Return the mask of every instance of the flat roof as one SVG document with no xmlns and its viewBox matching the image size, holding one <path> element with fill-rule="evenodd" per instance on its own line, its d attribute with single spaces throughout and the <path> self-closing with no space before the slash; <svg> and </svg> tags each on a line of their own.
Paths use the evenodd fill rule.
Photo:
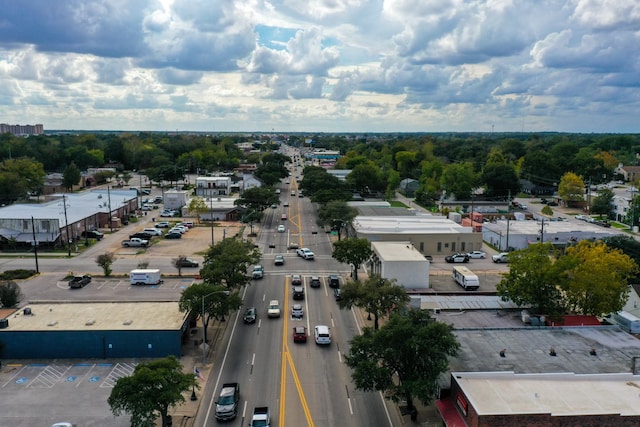
<svg viewBox="0 0 640 427">
<path fill-rule="evenodd" d="M 427 262 L 427 259 L 409 242 L 387 242 L 381 241 L 375 242 L 376 241 L 370 243 L 373 250 L 379 257 L 382 261 L 414 261 Z"/>
<path fill-rule="evenodd" d="M 565 373 L 543 374 L 517 374 L 513 372 L 455 372 L 451 373 L 479 415 L 530 414 L 549 414 L 553 416 L 568 416 L 618 414 L 622 416 L 640 416 L 639 396 L 640 376 L 627 373 L 605 374 L 583 374 Z"/>
<path fill-rule="evenodd" d="M 352 224 L 356 232 L 364 234 L 407 234 L 411 235 L 416 234 L 472 234 L 474 230 L 470 227 L 464 227 L 457 223 L 445 217 L 425 214 L 418 214 L 407 216 L 358 216 L 353 220 Z"/>
<path fill-rule="evenodd" d="M 31 304 L 23 307 L 7 317 L 9 324 L 5 331 L 66 331 L 107 330 L 175 330 L 181 328 L 188 313 L 180 313 L 178 302 L 129 302 L 119 303 L 59 303 Z M 24 308 L 30 308 L 32 315 L 24 315 Z"/>
<path fill-rule="evenodd" d="M 544 233 L 575 233 L 577 236 L 585 233 L 604 236 L 613 235 L 625 234 L 617 229 L 607 228 L 586 222 L 578 224 L 568 221 L 554 221 L 544 220 Z M 541 221 L 537 220 L 499 220 L 495 222 L 489 222 L 483 223 L 483 227 L 495 231 L 493 232 L 506 234 L 507 229 L 512 233 L 529 234 L 534 235 L 539 233 L 542 225 Z"/>
<path fill-rule="evenodd" d="M 69 225 L 96 213 L 103 213 L 108 214 L 110 205 L 112 211 L 119 209 L 138 197 L 136 190 L 111 189 L 94 189 L 94 190 L 78 193 L 65 193 L 66 214 Z M 36 219 L 58 219 L 61 228 L 66 224 L 65 215 L 65 208 L 63 204 L 63 193 L 47 196 L 56 198 L 42 203 L 26 204 L 13 204 L 0 209 L 0 219 L 24 219 L 32 217 Z"/>
</svg>

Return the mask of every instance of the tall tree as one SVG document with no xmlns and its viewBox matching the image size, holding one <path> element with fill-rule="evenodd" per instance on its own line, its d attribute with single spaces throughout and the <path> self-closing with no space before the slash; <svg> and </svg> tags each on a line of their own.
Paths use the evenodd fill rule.
<svg viewBox="0 0 640 427">
<path fill-rule="evenodd" d="M 357 270 L 362 263 L 371 257 L 372 251 L 370 247 L 370 242 L 364 238 L 347 238 L 340 241 L 334 242 L 334 246 L 332 256 L 333 258 L 342 263 L 352 264 L 354 270 L 354 280 L 358 280 Z"/>
<path fill-rule="evenodd" d="M 204 198 L 198 196 L 191 198 L 190 202 L 188 207 L 190 212 L 196 212 L 198 222 L 200 222 L 201 215 L 206 212 L 209 211 L 210 207 L 206 205 Z"/>
<path fill-rule="evenodd" d="M 367 194 L 379 192 L 384 190 L 385 184 L 379 167 L 372 162 L 368 162 L 355 166 L 346 178 L 346 182 L 356 191 L 362 194 Z"/>
<path fill-rule="evenodd" d="M 592 200 L 591 208 L 591 212 L 595 214 L 607 216 L 605 217 L 609 218 L 613 218 L 613 202 L 615 194 L 612 190 L 606 188 L 599 191 L 597 196 Z"/>
<path fill-rule="evenodd" d="M 81 177 L 81 173 L 79 169 L 74 162 L 71 162 L 65 169 L 63 172 L 63 184 L 68 191 L 72 190 L 74 185 L 77 185 L 80 181 Z"/>
<path fill-rule="evenodd" d="M 33 160 L 29 158 L 5 159 L 0 165 L 0 200 L 4 203 L 12 203 L 19 199 L 27 198 L 30 193 L 39 193 L 44 183 L 45 173 L 42 163 Z"/>
<path fill-rule="evenodd" d="M 357 215 L 357 211 L 355 208 L 348 206 L 346 202 L 341 200 L 335 200 L 327 202 L 327 204 L 318 208 L 318 225 L 323 226 L 330 226 L 338 231 L 338 239 L 341 240 L 341 232 L 342 228 L 349 225 Z"/>
<path fill-rule="evenodd" d="M 247 267 L 258 262 L 260 258 L 260 251 L 254 247 L 253 243 L 248 241 L 243 241 L 238 238 L 226 238 L 211 246 L 209 248 L 205 254 L 205 261 L 203 267 L 200 272 L 204 282 L 209 285 L 224 286 L 230 289 L 241 287 L 251 283 L 252 279 L 247 273 Z"/>
<path fill-rule="evenodd" d="M 203 303 L 204 301 L 204 318 L 202 320 L 205 333 L 205 343 L 206 341 L 206 333 L 210 320 L 214 318 L 224 321 L 225 317 L 242 306 L 243 301 L 238 291 L 229 291 L 227 287 L 210 285 L 203 283 L 194 283 L 183 291 L 180 297 L 179 304 L 179 308 L 181 312 L 189 312 L 202 315 Z"/>
<path fill-rule="evenodd" d="M 163 427 L 169 426 L 168 410 L 184 402 L 183 393 L 195 387 L 200 388 L 193 373 L 183 373 L 183 367 L 173 355 L 162 359 L 139 363 L 131 376 L 119 378 L 114 386 L 108 399 L 108 403 L 114 416 L 119 416 L 124 412 L 130 414 L 132 427 L 145 427 L 155 424 L 156 419 L 160 416 Z"/>
<path fill-rule="evenodd" d="M 611 248 L 602 242 L 592 242 L 584 240 L 574 246 L 567 248 L 565 255 L 558 259 L 558 268 L 562 273 L 558 281 L 566 302 L 567 307 L 573 312 L 582 314 L 599 316 L 619 311 L 623 308 L 628 298 L 629 286 L 629 279 L 637 274 L 638 266 L 630 257 L 618 249 Z"/>
<path fill-rule="evenodd" d="M 531 306 L 534 314 L 543 314 L 555 318 L 565 313 L 565 309 L 560 289 L 557 285 L 558 281 L 558 271 L 554 265 L 554 259 L 550 256 L 553 252 L 553 245 L 548 244 L 533 244 L 522 250 L 509 253 L 510 268 L 508 272 L 504 274 L 503 278 L 496 286 L 497 293 L 505 301 L 513 301 L 516 305 Z"/>
<path fill-rule="evenodd" d="M 508 162 L 504 157 L 502 152 L 496 148 L 491 150 L 482 172 L 482 180 L 486 187 L 486 195 L 494 199 L 506 199 L 511 195 L 517 194 L 520 190 L 520 186 L 517 173 L 513 164 Z"/>
<path fill-rule="evenodd" d="M 584 191 L 585 185 L 583 180 L 579 176 L 572 172 L 567 172 L 562 177 L 558 186 L 558 194 L 569 206 L 572 202 L 579 201 L 584 201 Z"/>
<path fill-rule="evenodd" d="M 374 316 L 374 329 L 379 330 L 379 318 L 389 314 L 396 309 L 399 309 L 406 306 L 410 299 L 404 288 L 387 279 L 374 274 L 372 275 L 363 283 L 352 281 L 347 282 L 342 288 L 342 299 L 338 303 L 340 308 L 350 308 L 354 306 L 360 307 Z"/>
<path fill-rule="evenodd" d="M 456 200 L 469 200 L 474 189 L 477 185 L 477 176 L 473 170 L 473 165 L 470 163 L 456 163 L 445 166 L 441 176 L 441 186 L 447 193 L 455 195 Z"/>
<path fill-rule="evenodd" d="M 363 333 L 352 340 L 349 353 L 346 357 L 346 363 L 352 370 L 352 378 L 357 388 L 366 391 L 383 391 L 395 402 L 406 400 L 408 409 L 415 412 L 414 397 L 427 405 L 434 399 L 438 386 L 437 380 L 448 368 L 448 358 L 457 355 L 460 347 L 453 332 L 452 326 L 436 321 L 430 317 L 427 311 L 410 309 L 404 312 L 395 312 L 381 328 L 376 331 L 368 327 L 363 329 Z"/>
<path fill-rule="evenodd" d="M 251 211 L 262 212 L 271 205 L 279 202 L 279 197 L 271 187 L 253 187 L 243 191 L 240 198 L 236 199 L 234 203 L 235 205 L 244 207 Z"/>
</svg>

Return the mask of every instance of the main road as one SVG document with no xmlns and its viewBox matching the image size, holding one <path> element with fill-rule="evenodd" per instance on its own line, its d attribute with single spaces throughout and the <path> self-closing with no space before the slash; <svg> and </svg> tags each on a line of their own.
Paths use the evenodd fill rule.
<svg viewBox="0 0 640 427">
<path fill-rule="evenodd" d="M 360 332 L 359 312 L 355 310 L 340 310 L 327 281 L 329 274 L 339 274 L 344 281 L 351 269 L 331 259 L 331 240 L 317 225 L 313 206 L 307 198 L 298 197 L 299 193 L 293 172 L 289 183 L 281 186 L 281 204 L 267 212 L 258 235 L 258 243 L 263 252 L 264 277 L 246 288 L 243 295 L 246 307 L 256 306 L 259 318 L 255 324 L 247 325 L 242 322 L 242 310 L 230 318 L 225 335 L 214 357 L 210 383 L 194 425 L 215 426 L 215 400 L 223 382 L 238 382 L 242 391 L 238 418 L 229 425 L 247 425 L 255 406 L 269 406 L 272 416 L 272 426 L 400 426 L 401 422 L 395 407 L 383 399 L 380 393 L 357 391 L 354 386 L 344 356 L 349 350 L 349 341 Z M 305 293 L 304 306 L 304 317 L 299 320 L 290 318 L 290 308 L 292 304 L 291 274 L 302 274 Z M 331 329 L 332 343 L 328 346 L 315 345 L 313 331 L 315 325 L 327 325 Z M 294 250 L 287 249 L 292 241 L 315 252 L 314 261 L 298 258 Z M 293 326 L 306 326 L 309 334 L 307 343 L 293 343 L 292 332 Z M 282 316 L 276 319 L 267 318 L 267 303 L 273 299 L 279 300 Z M 319 288 L 308 287 L 310 276 L 319 276 L 322 284 Z M 275 254 L 285 255 L 285 266 L 274 266 Z M 286 232 L 276 232 L 279 224 L 285 224 Z M 282 213 L 287 213 L 287 220 L 281 220 Z"/>
</svg>

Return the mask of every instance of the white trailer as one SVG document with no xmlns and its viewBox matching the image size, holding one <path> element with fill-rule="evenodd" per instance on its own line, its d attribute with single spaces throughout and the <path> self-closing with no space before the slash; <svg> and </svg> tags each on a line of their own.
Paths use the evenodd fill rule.
<svg viewBox="0 0 640 427">
<path fill-rule="evenodd" d="M 479 279 L 477 275 L 472 272 L 469 268 L 462 266 L 454 266 L 452 276 L 455 281 L 462 287 L 466 290 L 477 290 L 479 287 Z"/>
<path fill-rule="evenodd" d="M 162 283 L 161 273 L 159 269 L 137 269 L 133 270 L 129 273 L 130 277 L 130 285 L 156 285 Z"/>
<path fill-rule="evenodd" d="M 640 334 L 640 319 L 631 313 L 624 311 L 619 311 L 621 312 L 613 313 L 612 318 L 622 329 L 629 333 L 636 334 Z"/>
</svg>

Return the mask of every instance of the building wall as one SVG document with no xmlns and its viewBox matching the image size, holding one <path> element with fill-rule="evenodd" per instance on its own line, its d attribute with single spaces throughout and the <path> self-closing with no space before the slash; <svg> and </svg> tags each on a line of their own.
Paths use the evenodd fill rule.
<svg viewBox="0 0 640 427">
<path fill-rule="evenodd" d="M 371 241 L 409 241 L 423 256 L 448 255 L 457 252 L 467 252 L 475 250 L 480 250 L 482 247 L 482 233 L 465 233 L 467 234 L 455 233 L 425 234 L 401 234 L 389 233 L 385 234 L 365 233 L 360 230 L 355 230 L 356 237 L 361 238 L 365 238 Z M 350 229 L 351 236 L 354 234 L 354 230 Z"/>
<path fill-rule="evenodd" d="M 426 259 L 423 261 L 382 261 L 382 272 L 381 276 L 385 278 L 397 280 L 397 284 L 409 289 L 422 288 L 429 288 L 429 263 Z"/>
<path fill-rule="evenodd" d="M 138 357 L 156 358 L 170 355 L 181 356 L 181 330 L 170 331 L 107 331 L 11 331 L 5 330 L 0 332 L 0 338 L 5 345 L 2 357 L 10 359 L 105 358 Z"/>
</svg>

